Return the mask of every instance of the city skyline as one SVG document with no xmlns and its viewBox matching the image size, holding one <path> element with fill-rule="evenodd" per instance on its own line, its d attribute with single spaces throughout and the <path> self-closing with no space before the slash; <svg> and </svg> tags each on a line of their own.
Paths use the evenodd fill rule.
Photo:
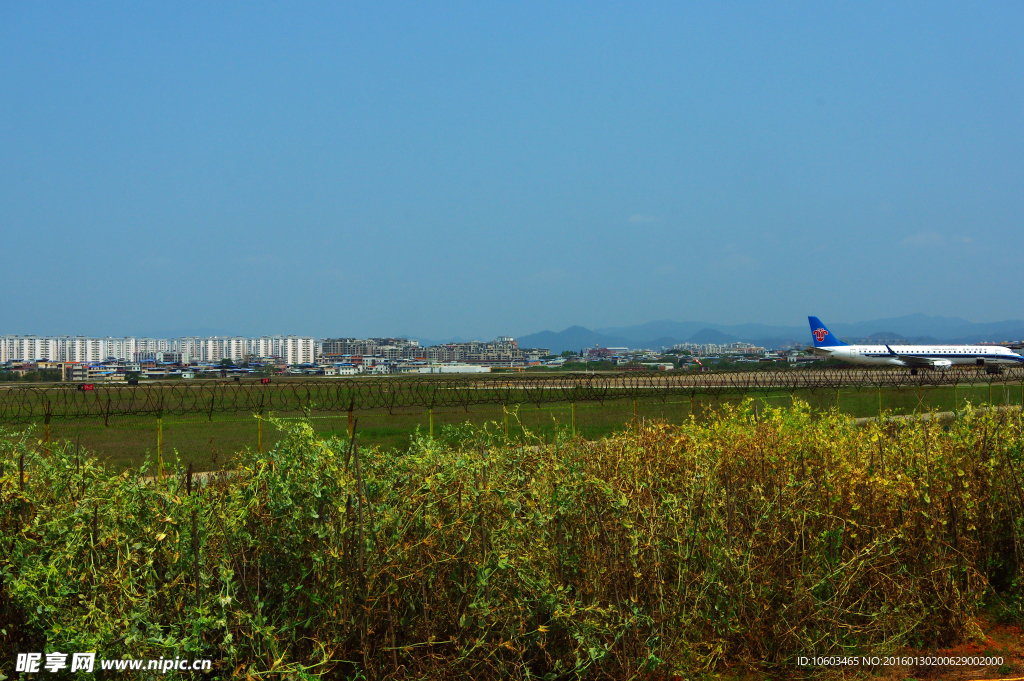
<svg viewBox="0 0 1024 681">
<path fill-rule="evenodd" d="M 511 343 L 520 347 L 546 347 L 556 352 L 593 347 L 666 348 L 693 345 L 713 347 L 739 343 L 761 344 L 770 347 L 786 347 L 806 341 L 806 328 L 752 324 L 733 326 L 691 322 L 660 321 L 643 325 L 592 330 L 581 327 L 570 327 L 558 333 L 546 331 L 516 336 L 498 336 L 493 339 L 425 339 L 412 336 L 345 336 L 334 334 L 323 337 L 292 334 L 249 336 L 238 334 L 219 334 L 207 336 L 113 336 L 0 334 L 0 362 L 12 359 L 57 359 L 61 361 L 99 361 L 111 356 L 130 359 L 138 352 L 177 351 L 203 361 L 216 361 L 222 358 L 239 359 L 250 356 L 284 356 L 290 364 L 309 362 L 322 353 L 337 354 L 352 352 L 375 354 L 370 348 L 340 350 L 346 345 L 371 343 L 381 346 L 434 347 L 455 344 Z M 884 336 L 888 338 L 914 338 L 926 342 L 961 342 L 1021 340 L 1024 336 L 1024 321 L 1008 320 L 992 324 L 975 324 L 959 318 L 933 317 L 918 314 L 853 323 L 837 323 L 832 326 L 846 337 Z M 12 351 L 16 343 L 33 343 L 32 350 Z M 420 356 L 396 351 L 393 358 Z M 445 362 L 453 358 L 436 356 Z M 334 345 L 324 350 L 326 342 Z M 724 333 L 724 329 L 739 335 Z"/>
<path fill-rule="evenodd" d="M 893 333 L 910 337 L 925 336 L 954 339 L 971 334 L 993 334 L 1003 339 L 1024 337 L 1024 320 L 1008 318 L 993 322 L 977 322 L 958 317 L 916 313 L 890 317 L 846 321 L 838 320 L 832 325 L 844 335 L 860 337 L 876 333 Z M 662 319 L 630 326 L 588 326 L 564 324 L 555 327 L 563 330 L 558 332 L 542 328 L 522 329 L 510 335 L 514 338 L 531 337 L 555 333 L 565 333 L 575 329 L 611 336 L 630 335 L 652 339 L 661 336 L 690 336 L 699 331 L 715 330 L 752 338 L 786 334 L 806 336 L 805 315 L 788 324 L 778 325 L 749 322 L 726 324 L 711 321 Z M 364 334 L 355 334 L 351 328 L 344 329 L 345 333 L 334 332 L 321 335 L 301 333 L 273 333 L 249 334 L 222 332 L 174 334 L 145 333 L 123 334 L 50 333 L 46 334 L 14 330 L 8 325 L 0 330 L 10 336 L 122 338 L 205 338 L 278 337 L 288 335 L 321 338 L 394 338 L 411 339 L 427 344 L 489 340 L 510 334 L 507 327 L 500 333 L 491 336 L 481 333 L 460 336 L 453 333 L 435 339 L 417 333 L 385 334 L 378 331 Z"/>
</svg>

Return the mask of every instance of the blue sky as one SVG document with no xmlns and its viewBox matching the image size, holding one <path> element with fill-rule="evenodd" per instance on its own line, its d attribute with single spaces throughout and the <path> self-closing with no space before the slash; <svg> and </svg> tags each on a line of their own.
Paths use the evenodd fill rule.
<svg viewBox="0 0 1024 681">
<path fill-rule="evenodd" d="M 666 319 L 801 325 L 809 312 L 839 322 L 919 312 L 985 321 L 1019 317 L 1024 203 L 1024 88 L 1024 6 L 1019 3 L 308 3 L 83 3 L 0 3 L 0 229 L 5 245 L 0 333 L 154 335 L 195 333 L 468 336 L 518 335 L 579 324 L 593 328 Z"/>
</svg>

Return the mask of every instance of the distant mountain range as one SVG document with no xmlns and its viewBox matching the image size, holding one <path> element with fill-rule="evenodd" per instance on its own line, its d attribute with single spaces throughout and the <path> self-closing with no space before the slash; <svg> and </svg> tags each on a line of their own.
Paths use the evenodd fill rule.
<svg viewBox="0 0 1024 681">
<path fill-rule="evenodd" d="M 810 343 L 809 326 L 778 326 L 758 324 L 723 325 L 704 322 L 678 322 L 663 320 L 634 326 L 598 328 L 593 330 L 580 326 L 572 326 L 560 332 L 545 331 L 516 337 L 520 347 L 535 347 L 550 348 L 553 353 L 590 347 L 662 348 L 685 342 L 723 344 L 742 341 L 769 348 Z M 1024 321 L 1014 320 L 976 324 L 963 319 L 913 314 L 904 316 L 852 323 L 834 323 L 823 320 L 840 339 L 856 342 L 953 343 L 997 342 L 1024 339 Z"/>
</svg>

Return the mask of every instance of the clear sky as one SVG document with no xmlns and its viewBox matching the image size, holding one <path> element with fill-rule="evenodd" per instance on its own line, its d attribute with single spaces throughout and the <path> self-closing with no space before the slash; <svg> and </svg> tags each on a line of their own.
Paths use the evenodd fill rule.
<svg viewBox="0 0 1024 681">
<path fill-rule="evenodd" d="M 116 335 L 260 334 L 473 336 L 517 335 L 580 324 L 591 328 L 667 319 L 802 325 L 808 312 L 839 323 L 919 312 L 985 321 L 1020 317 L 1024 247 L 1024 3 L 904 3 L 480 3 L 462 3 L 0 3 L 0 234 L 4 238 L 0 333 Z"/>
</svg>

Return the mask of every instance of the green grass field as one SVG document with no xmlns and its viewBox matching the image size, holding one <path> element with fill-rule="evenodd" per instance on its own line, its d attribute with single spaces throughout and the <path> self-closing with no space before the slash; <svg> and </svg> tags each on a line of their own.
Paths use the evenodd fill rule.
<svg viewBox="0 0 1024 681">
<path fill-rule="evenodd" d="M 760 408 L 789 405 L 794 397 L 808 401 L 815 410 L 836 407 L 852 417 L 876 416 L 880 410 L 896 414 L 908 414 L 920 411 L 952 411 L 958 405 L 1021 404 L 1022 390 L 1018 384 L 996 385 L 990 387 L 911 389 L 843 389 L 838 393 L 828 390 L 788 392 L 774 391 L 747 394 Z M 161 423 L 163 460 L 191 462 L 200 470 L 220 467 L 236 452 L 259 447 L 259 420 L 252 414 L 215 414 L 211 417 L 165 417 Z M 152 416 L 111 417 L 106 425 L 98 420 L 53 422 L 50 439 L 77 442 L 84 448 L 97 453 L 118 469 L 138 465 L 147 454 L 156 456 L 158 441 L 157 420 Z M 510 407 L 507 412 L 497 405 L 484 405 L 461 409 L 437 409 L 433 411 L 433 435 L 441 437 L 445 427 L 469 422 L 504 430 L 507 425 L 510 436 L 521 437 L 527 430 L 550 442 L 557 428 L 573 429 L 573 405 L 566 402 Z M 355 411 L 360 443 L 404 449 L 417 428 L 425 434 L 431 431 L 431 412 L 425 408 Z M 720 396 L 699 395 L 693 400 L 674 396 L 662 401 L 640 401 L 635 404 L 635 419 L 660 420 L 679 424 L 692 416 L 700 421 L 723 404 L 739 404 L 745 396 L 729 394 Z M 594 440 L 630 426 L 634 419 L 633 400 L 612 400 L 604 402 L 582 402 L 575 404 L 575 426 L 577 433 Z M 347 413 L 311 411 L 308 415 L 317 433 L 348 437 Z M 294 410 L 286 413 L 269 413 L 263 428 L 263 447 L 268 450 L 281 437 L 272 420 L 306 418 L 303 412 Z M 42 422 L 31 426 L 41 439 L 45 433 Z"/>
</svg>

